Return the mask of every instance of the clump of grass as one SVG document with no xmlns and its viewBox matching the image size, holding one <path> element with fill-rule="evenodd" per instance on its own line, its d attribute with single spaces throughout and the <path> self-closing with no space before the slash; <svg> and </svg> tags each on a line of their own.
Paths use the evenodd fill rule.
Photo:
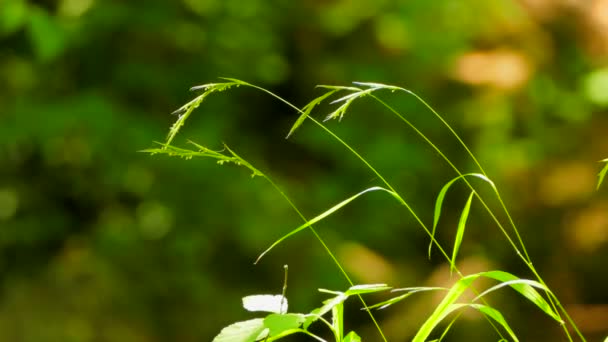
<svg viewBox="0 0 608 342">
<path fill-rule="evenodd" d="M 414 341 L 426 341 L 434 329 L 451 314 L 457 311 L 439 338 L 443 338 L 458 318 L 463 308 L 472 308 L 477 310 L 487 319 L 501 340 L 518 341 L 517 335 L 500 312 L 484 299 L 487 294 L 506 287 L 510 287 L 541 310 L 563 328 L 564 335 L 572 342 L 574 337 L 571 330 L 584 342 L 584 337 L 557 298 L 534 267 L 522 238 L 497 188 L 469 148 L 454 130 L 432 107 L 416 94 L 404 88 L 376 83 L 355 82 L 353 86 L 318 86 L 326 92 L 311 101 L 301 109 L 266 89 L 237 79 L 226 78 L 221 82 L 192 87 L 192 91 L 202 91 L 195 98 L 174 112 L 179 117 L 173 125 L 165 142 L 144 152 L 187 158 L 200 157 L 215 159 L 219 164 L 229 163 L 247 168 L 253 175 L 265 179 L 301 218 L 303 223 L 275 241 L 258 256 L 256 263 L 290 237 L 306 229 L 311 231 L 350 286 L 345 292 L 320 290 L 335 296 L 323 302 L 322 306 L 307 313 L 288 313 L 285 289 L 281 295 L 257 295 L 244 298 L 244 307 L 251 311 L 260 311 L 268 313 L 265 317 L 231 324 L 216 336 L 214 342 L 274 341 L 295 333 L 303 333 L 318 341 L 326 341 L 308 330 L 313 322 L 322 322 L 330 329 L 336 342 L 360 341 L 360 337 L 354 332 L 343 335 L 343 302 L 352 296 L 357 297 L 375 325 L 382 340 L 387 341 L 372 309 L 384 309 L 416 293 L 428 291 L 445 291 L 444 298 L 415 334 Z M 266 174 L 238 155 L 226 145 L 222 151 L 212 150 L 190 141 L 191 149 L 179 148 L 171 144 L 189 116 L 210 94 L 237 87 L 245 87 L 264 92 L 291 107 L 299 115 L 286 137 L 293 136 L 301 125 L 309 121 L 323 131 L 357 158 L 376 176 L 380 184 L 365 189 L 338 203 L 311 219 L 305 217 L 286 193 Z M 365 194 L 377 191 L 388 194 L 405 208 L 429 237 L 428 257 L 435 248 L 449 264 L 451 272 L 460 278 L 451 288 L 415 287 L 392 289 L 384 284 L 355 285 L 331 250 L 312 226 L 333 214 Z M 323 123 L 333 119 L 342 120 L 356 101 L 363 97 L 370 97 L 389 112 L 397 117 L 437 153 L 455 173 L 455 177 L 443 186 L 436 199 L 432 225 L 426 224 L 410 205 L 374 167 L 360 154 Z M 502 270 L 489 270 L 473 274 L 464 274 L 459 270 L 457 261 L 459 248 L 464 238 L 467 220 L 473 203 L 478 203 L 487 211 L 498 229 L 516 254 L 530 271 L 534 279 L 524 279 Z M 380 96 L 383 91 L 403 93 L 422 103 L 465 150 L 478 169 L 472 172 L 463 172 L 421 131 L 393 107 L 386 103 Z M 441 215 L 444 199 L 451 186 L 457 182 L 463 182 L 470 190 L 459 220 L 455 239 L 450 253 L 434 238 Z M 481 179 L 490 188 L 498 201 L 507 220 L 506 224 L 501 221 L 469 180 L 471 177 Z M 340 93 L 343 94 L 329 104 L 338 106 L 321 122 L 313 116 L 313 110 L 323 102 Z M 362 298 L 364 293 L 389 291 L 398 295 L 371 306 Z M 480 278 L 496 280 L 498 284 L 482 291 L 474 288 L 474 281 Z M 461 302 L 462 294 L 469 290 L 477 294 L 473 300 Z M 599 174 L 598 188 L 608 170 L 608 163 Z M 326 314 L 331 314 L 331 321 L 324 318 Z"/>
</svg>

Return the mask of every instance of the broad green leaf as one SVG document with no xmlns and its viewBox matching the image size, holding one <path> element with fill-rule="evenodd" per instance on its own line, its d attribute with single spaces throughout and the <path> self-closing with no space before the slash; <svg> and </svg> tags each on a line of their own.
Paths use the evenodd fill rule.
<svg viewBox="0 0 608 342">
<path fill-rule="evenodd" d="M 374 191 L 385 191 L 394 196 L 394 193 L 391 191 L 381 187 L 373 187 L 366 189 L 355 195 L 341 202 L 312 219 L 300 226 L 291 231 L 283 236 L 277 240 L 260 255 L 254 263 L 258 263 L 261 258 L 269 252 L 275 247 L 286 239 L 295 234 L 310 226 L 315 224 L 339 210 L 357 198 L 366 193 Z"/>
<path fill-rule="evenodd" d="M 293 330 L 298 328 L 305 321 L 306 317 L 302 314 L 297 314 L 291 313 L 289 314 L 272 314 L 267 316 L 264 320 L 264 326 L 269 329 L 269 336 L 272 337 L 282 334 L 288 331 L 292 331 L 296 332 L 299 330 Z"/>
<path fill-rule="evenodd" d="M 267 312 L 279 314 L 286 313 L 288 308 L 287 298 L 281 295 L 250 295 L 242 298 L 243 306 L 246 310 L 254 312 Z"/>
<path fill-rule="evenodd" d="M 387 307 L 403 300 L 416 293 L 421 292 L 429 291 L 444 290 L 448 289 L 441 287 L 417 287 L 413 288 L 396 289 L 391 292 L 406 291 L 408 292 L 406 293 L 382 302 L 373 305 L 368 307 L 370 309 L 377 309 L 379 310 L 387 308 Z"/>
<path fill-rule="evenodd" d="M 344 337 L 343 342 L 361 342 L 361 338 L 353 331 L 351 331 Z"/>
<path fill-rule="evenodd" d="M 322 307 L 315 309 L 311 311 L 310 315 L 308 315 L 306 320 L 304 323 L 303 328 L 306 329 L 315 321 L 333 309 L 336 305 L 340 305 L 349 297 L 341 292 L 337 296 L 324 301 Z"/>
<path fill-rule="evenodd" d="M 319 104 L 324 100 L 339 90 L 340 89 L 332 89 L 326 93 L 314 99 L 305 106 L 302 110 L 300 115 L 290 130 L 286 137 L 287 140 L 294 132 L 305 120 L 310 114 L 313 108 Z"/>
<path fill-rule="evenodd" d="M 348 296 L 378 292 L 386 291 L 387 290 L 391 289 L 391 287 L 385 284 L 365 284 L 363 285 L 355 285 L 350 287 L 345 293 Z"/>
<path fill-rule="evenodd" d="M 433 225 L 431 235 L 432 238 L 429 245 L 428 250 L 428 255 L 430 260 L 432 247 L 435 235 L 437 225 L 439 221 L 442 209 L 442 205 L 447 192 L 450 187 L 457 181 L 466 177 L 476 177 L 481 179 L 487 182 L 496 190 L 494 183 L 488 178 L 485 175 L 477 173 L 468 173 L 457 176 L 444 185 L 437 197 L 434 212 Z"/>
<path fill-rule="evenodd" d="M 599 188 L 603 182 L 603 181 L 605 177 L 608 172 L 608 158 L 601 161 L 602 162 L 606 163 L 606 164 L 602 169 L 598 175 L 598 179 L 597 188 L 598 190 Z"/>
<path fill-rule="evenodd" d="M 472 191 L 466 203 L 461 215 L 458 225 L 457 230 L 452 256 L 450 263 L 450 269 L 452 273 L 456 268 L 456 257 L 463 239 L 465 229 L 473 197 L 476 192 Z"/>
<path fill-rule="evenodd" d="M 266 336 L 265 330 L 267 329 L 264 325 L 264 319 L 259 318 L 240 322 L 232 324 L 226 327 L 214 338 L 212 342 L 254 342 Z"/>
</svg>

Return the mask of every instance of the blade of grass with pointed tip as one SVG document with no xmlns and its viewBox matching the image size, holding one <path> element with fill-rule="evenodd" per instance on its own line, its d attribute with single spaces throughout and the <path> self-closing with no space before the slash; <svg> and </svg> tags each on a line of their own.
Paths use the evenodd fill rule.
<svg viewBox="0 0 608 342">
<path fill-rule="evenodd" d="M 517 342 L 519 341 L 517 337 L 509 325 L 504 318 L 504 316 L 497 310 L 491 307 L 486 305 L 476 304 L 468 304 L 469 306 L 474 308 L 486 315 L 486 316 L 491 318 L 502 326 L 504 330 L 508 333 L 512 340 Z"/>
<path fill-rule="evenodd" d="M 332 89 L 324 94 L 314 99 L 305 106 L 302 110 L 302 112 L 291 128 L 289 132 L 286 137 L 287 140 L 295 131 L 305 120 L 310 114 L 313 108 L 318 105 L 324 100 L 339 90 L 340 89 Z"/>
<path fill-rule="evenodd" d="M 547 302 L 534 288 L 535 287 L 542 289 L 550 295 L 554 297 L 551 291 L 545 286 L 537 282 L 531 281 L 523 283 L 517 282 L 509 283 L 509 286 L 518 292 L 523 296 L 529 300 L 545 313 L 561 324 L 564 323 L 560 316 L 557 314 Z M 480 273 L 480 275 L 486 277 L 494 279 L 504 283 L 518 280 L 522 280 L 515 275 L 502 271 L 489 271 Z"/>
<path fill-rule="evenodd" d="M 350 287 L 345 293 L 345 295 L 350 296 L 361 294 L 365 294 L 385 291 L 391 289 L 391 287 L 385 284 L 366 284 L 362 285 L 355 285 Z"/>
<path fill-rule="evenodd" d="M 472 191 L 469 197 L 461 214 L 457 229 L 453 250 L 452 257 L 450 263 L 450 272 L 453 272 L 456 268 L 455 264 L 456 262 L 456 257 L 463 239 L 467 220 L 469 214 L 472 201 L 475 191 Z"/>
<path fill-rule="evenodd" d="M 602 168 L 602 169 L 598 175 L 598 179 L 597 188 L 595 189 L 599 189 L 599 188 L 603 182 L 603 181 L 605 177 L 608 172 L 608 158 L 601 161 L 599 162 L 603 162 L 607 164 Z"/>
<path fill-rule="evenodd" d="M 381 310 L 386 308 L 394 304 L 403 300 L 416 293 L 421 292 L 431 291 L 438 290 L 447 290 L 446 288 L 440 287 L 419 287 L 417 288 L 412 288 L 405 291 L 409 291 L 406 293 L 379 303 L 373 305 L 368 307 L 370 309 L 376 309 Z M 402 289 L 396 289 L 391 292 L 396 292 Z"/>
<path fill-rule="evenodd" d="M 386 189 L 378 186 L 366 189 L 335 205 L 321 214 L 317 216 L 286 234 L 277 240 L 269 247 L 263 252 L 260 255 L 256 260 L 254 264 L 257 264 L 261 258 L 269 252 L 275 247 L 283 241 L 293 235 L 312 225 L 313 225 L 334 213 L 354 200 L 364 194 L 369 192 L 376 191 L 384 191 L 392 194 L 392 191 Z"/>
<path fill-rule="evenodd" d="M 466 177 L 476 177 L 481 179 L 485 181 L 491 185 L 494 190 L 495 186 L 493 182 L 483 174 L 475 173 L 468 173 L 457 176 L 444 185 L 441 190 L 437 197 L 434 212 L 433 225 L 431 233 L 432 238 L 429 245 L 428 250 L 428 256 L 430 260 L 433 241 L 435 236 L 436 228 L 440 218 L 442 207 L 443 202 L 447 192 L 450 187 L 457 181 Z"/>
</svg>

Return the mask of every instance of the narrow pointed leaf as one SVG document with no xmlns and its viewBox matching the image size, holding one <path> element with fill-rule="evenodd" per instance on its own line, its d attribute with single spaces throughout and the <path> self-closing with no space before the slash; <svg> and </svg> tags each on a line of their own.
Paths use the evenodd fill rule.
<svg viewBox="0 0 608 342">
<path fill-rule="evenodd" d="M 473 197 L 476 192 L 472 191 L 467 201 L 463 210 L 458 224 L 452 256 L 451 261 L 451 272 L 456 269 L 456 257 L 463 239 L 465 229 Z"/>
<path fill-rule="evenodd" d="M 391 287 L 385 284 L 366 284 L 364 285 L 358 285 L 352 286 L 344 293 L 348 296 L 378 292 L 380 292 L 385 291 L 391 289 Z"/>
<path fill-rule="evenodd" d="M 608 172 L 608 158 L 601 161 L 602 162 L 606 163 L 606 164 L 602 169 L 598 175 L 598 179 L 597 188 L 598 190 L 599 188 L 603 182 L 605 177 Z"/>
<path fill-rule="evenodd" d="M 481 179 L 485 181 L 490 184 L 492 188 L 496 190 L 494 183 L 488 178 L 485 175 L 477 173 L 469 173 L 461 175 L 454 178 L 444 185 L 437 197 L 434 212 L 433 225 L 431 235 L 432 238 L 429 245 L 428 250 L 428 256 L 430 260 L 433 242 L 435 235 L 437 225 L 439 221 L 442 209 L 442 205 L 447 192 L 450 187 L 457 181 L 466 177 L 476 177 Z"/>
<path fill-rule="evenodd" d="M 313 108 L 319 104 L 328 97 L 338 91 L 338 89 L 333 89 L 309 102 L 302 110 L 300 115 L 296 121 L 291 128 L 289 132 L 286 137 L 286 139 L 290 137 L 295 131 L 305 120 L 310 114 Z"/>
<path fill-rule="evenodd" d="M 497 310 L 491 307 L 486 305 L 474 304 L 469 304 L 469 306 L 474 308 L 486 315 L 486 316 L 491 318 L 502 326 L 503 328 L 509 335 L 513 341 L 517 342 L 519 341 L 517 337 L 506 321 L 501 313 Z"/>
<path fill-rule="evenodd" d="M 275 247 L 286 239 L 295 234 L 310 226 L 315 224 L 339 210 L 357 198 L 366 193 L 379 190 L 387 192 L 393 194 L 393 192 L 384 188 L 380 187 L 371 187 L 341 202 L 312 219 L 300 226 L 291 231 L 283 236 L 277 240 L 260 255 L 254 263 L 258 263 L 261 258 Z"/>
<path fill-rule="evenodd" d="M 481 276 L 491 278 L 503 282 L 513 282 L 508 284 L 509 286 L 518 292 L 538 307 L 548 315 L 561 324 L 564 323 L 560 316 L 557 314 L 547 302 L 533 287 L 537 287 L 544 290 L 548 295 L 553 296 L 552 292 L 545 286 L 539 283 L 530 280 L 525 282 L 514 282 L 515 280 L 522 280 L 516 276 L 504 271 L 489 271 L 480 273 Z"/>
<path fill-rule="evenodd" d="M 419 288 L 400 289 L 396 289 L 391 292 L 404 291 L 409 291 L 406 293 L 398 296 L 376 304 L 367 307 L 370 309 L 376 309 L 381 310 L 386 308 L 394 304 L 403 300 L 416 293 L 421 292 L 441 290 L 447 290 L 446 288 L 438 287 L 417 287 Z"/>
</svg>

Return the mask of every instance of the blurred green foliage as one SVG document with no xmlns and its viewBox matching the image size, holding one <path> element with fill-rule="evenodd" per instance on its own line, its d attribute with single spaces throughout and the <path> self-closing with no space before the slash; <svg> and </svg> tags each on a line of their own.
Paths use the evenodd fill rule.
<svg viewBox="0 0 608 342">
<path fill-rule="evenodd" d="M 0 341 L 206 341 L 240 315 L 240 296 L 281 290 L 283 264 L 289 263 L 291 272 L 288 294 L 294 309 L 304 311 L 319 301 L 318 287 L 339 289 L 347 286 L 310 233 L 297 236 L 254 268 L 252 261 L 274 239 L 298 225 L 298 218 L 272 189 L 240 169 L 199 161 L 167 160 L 136 153 L 165 137 L 173 118 L 167 114 L 190 99 L 188 88 L 226 75 L 263 85 L 302 106 L 316 94 L 313 85 L 371 81 L 404 86 L 418 92 L 462 132 L 507 198 L 537 266 L 589 337 L 605 335 L 608 327 L 605 261 L 608 257 L 608 202 L 604 193 L 594 194 L 598 164 L 608 149 L 607 95 L 608 39 L 606 1 L 388 1 L 187 0 L 134 2 L 87 0 L 1 0 L 0 9 Z M 359 163 L 312 126 L 304 127 L 287 141 L 283 139 L 297 113 L 262 94 L 240 89 L 212 96 L 193 115 L 181 136 L 219 149 L 223 141 L 257 167 L 272 175 L 308 215 L 315 215 L 376 181 Z M 358 281 L 410 286 L 446 281 L 447 267 L 436 260 L 426 261 L 426 236 L 392 200 L 376 193 L 354 204 L 318 228 Z M 424 218 L 431 221 L 434 196 L 453 175 L 429 148 L 372 102 L 361 101 L 344 121 L 331 125 L 388 176 Z M 487 218 L 473 208 L 461 251 L 464 271 L 491 263 L 516 274 L 523 269 Z M 507 296 L 495 299 L 511 314 L 506 316 L 522 340 L 549 340 L 560 331 L 539 313 Z M 427 111 L 408 96 L 386 96 L 466 168 L 471 162 Z M 422 300 L 379 315 L 392 341 L 409 338 L 433 306 Z M 493 335 L 484 323 L 473 317 L 453 329 L 453 341 Z M 451 242 L 465 192 L 450 197 L 453 214 L 439 230 L 440 238 Z M 364 325 L 363 339 L 375 338 L 368 319 L 354 310 L 347 322 Z"/>
</svg>

